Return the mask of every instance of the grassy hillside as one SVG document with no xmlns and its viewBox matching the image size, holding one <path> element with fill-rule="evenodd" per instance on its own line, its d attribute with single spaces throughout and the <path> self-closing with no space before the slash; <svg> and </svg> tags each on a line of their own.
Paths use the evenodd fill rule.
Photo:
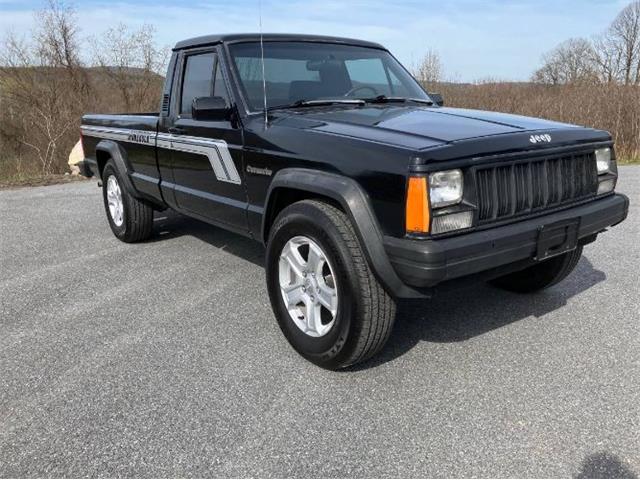
<svg viewBox="0 0 640 480">
<path fill-rule="evenodd" d="M 442 83 L 428 86 L 428 91 L 436 91 L 444 96 L 446 105 L 457 107 L 497 111 L 544 118 L 610 131 L 615 141 L 619 163 L 640 162 L 640 86 L 606 85 L 558 85 L 554 86 L 530 83 L 487 82 L 479 84 L 466 84 Z"/>
</svg>

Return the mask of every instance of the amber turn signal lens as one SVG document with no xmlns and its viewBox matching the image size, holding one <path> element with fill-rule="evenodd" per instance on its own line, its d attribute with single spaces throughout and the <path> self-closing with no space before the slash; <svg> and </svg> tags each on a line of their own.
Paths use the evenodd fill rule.
<svg viewBox="0 0 640 480">
<path fill-rule="evenodd" d="M 424 177 L 410 177 L 408 186 L 406 204 L 406 231 L 414 233 L 429 233 L 430 217 L 428 196 L 427 179 Z"/>
</svg>

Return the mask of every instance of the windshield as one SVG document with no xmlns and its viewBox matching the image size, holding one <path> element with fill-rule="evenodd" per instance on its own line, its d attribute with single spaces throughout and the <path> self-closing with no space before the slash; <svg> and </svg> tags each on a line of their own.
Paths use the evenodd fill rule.
<svg viewBox="0 0 640 480">
<path fill-rule="evenodd" d="M 380 49 L 328 43 L 296 42 L 264 42 L 264 70 L 266 82 L 267 107 L 271 108 L 290 105 L 296 102 L 329 99 L 371 99 L 381 96 L 411 98 L 429 100 L 427 94 L 396 60 L 386 51 Z M 231 44 L 229 48 L 250 110 L 255 111 L 264 109 L 260 42 Z"/>
</svg>

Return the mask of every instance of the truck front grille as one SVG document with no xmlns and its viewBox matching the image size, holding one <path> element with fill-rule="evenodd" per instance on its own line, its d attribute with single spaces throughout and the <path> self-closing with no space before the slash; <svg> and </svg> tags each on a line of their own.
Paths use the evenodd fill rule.
<svg viewBox="0 0 640 480">
<path fill-rule="evenodd" d="M 549 208 L 553 208 L 581 200 L 595 195 L 597 191 L 597 176 L 595 154 L 591 152 L 530 160 L 523 160 L 487 167 L 481 167 L 476 170 L 476 176 L 479 222 L 483 223 L 505 219 Z"/>
</svg>

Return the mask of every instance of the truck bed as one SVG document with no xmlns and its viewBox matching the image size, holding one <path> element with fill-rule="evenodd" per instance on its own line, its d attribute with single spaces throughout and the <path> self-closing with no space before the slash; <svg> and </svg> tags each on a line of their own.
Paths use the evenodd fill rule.
<svg viewBox="0 0 640 480">
<path fill-rule="evenodd" d="M 105 127 L 126 128 L 142 130 L 149 130 L 156 131 L 159 113 L 155 112 L 149 113 L 108 114 L 87 114 L 82 117 L 82 125 L 101 126 Z"/>
<path fill-rule="evenodd" d="M 82 117 L 82 142 L 86 158 L 96 171 L 92 173 L 99 173 L 104 166 L 104 160 L 99 158 L 95 157 L 97 143 L 102 142 L 110 148 L 124 148 L 128 154 L 124 156 L 127 163 L 126 168 L 130 175 L 130 179 L 134 187 L 142 197 L 156 204 L 162 204 L 162 197 L 159 186 L 161 177 L 157 162 L 156 147 L 156 137 L 159 113 L 137 113 L 135 114 L 87 114 Z"/>
</svg>

